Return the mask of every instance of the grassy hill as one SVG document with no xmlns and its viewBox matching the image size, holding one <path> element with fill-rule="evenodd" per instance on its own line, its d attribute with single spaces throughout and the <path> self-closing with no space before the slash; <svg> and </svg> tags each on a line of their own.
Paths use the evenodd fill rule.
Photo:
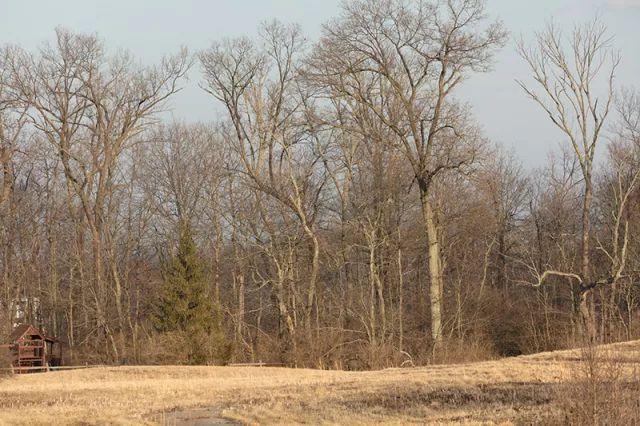
<svg viewBox="0 0 640 426">
<path fill-rule="evenodd" d="M 363 372 L 324 371 L 303 369 L 243 367 L 186 367 L 180 366 L 110 367 L 15 376 L 0 382 L 0 424 L 69 423 L 105 424 L 224 424 L 245 423 L 276 424 L 291 423 L 362 424 L 450 423 L 519 422 L 547 423 L 565 421 L 566 410 L 581 409 L 573 399 L 589 399 L 581 394 L 590 386 L 586 380 L 589 365 L 599 371 L 598 386 L 615 381 L 637 390 L 636 370 L 640 365 L 640 342 L 634 341 L 601 347 L 598 352 L 602 360 L 595 363 L 584 362 L 585 352 L 578 350 L 551 352 L 485 362 Z M 615 394 L 614 388 L 594 388 L 594 393 L 610 398 Z"/>
</svg>

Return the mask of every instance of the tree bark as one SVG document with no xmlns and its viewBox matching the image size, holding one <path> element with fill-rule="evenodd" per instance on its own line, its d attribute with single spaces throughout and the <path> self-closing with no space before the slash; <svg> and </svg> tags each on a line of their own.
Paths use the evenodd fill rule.
<svg viewBox="0 0 640 426">
<path fill-rule="evenodd" d="M 590 228 L 591 226 L 590 215 L 592 200 L 592 184 L 590 171 L 586 170 L 584 174 L 585 188 L 584 193 L 582 217 L 581 260 L 581 273 L 583 281 L 587 285 L 591 282 L 590 265 Z M 589 342 L 593 343 L 596 338 L 596 323 L 592 305 L 591 288 L 581 288 L 579 303 L 579 310 L 585 334 Z"/>
<path fill-rule="evenodd" d="M 442 263 L 440 245 L 438 237 L 438 229 L 436 221 L 436 216 L 426 191 L 421 189 L 420 195 L 423 215 L 427 235 L 428 247 L 428 262 L 430 282 L 429 287 L 431 318 L 431 336 L 435 350 L 442 345 L 442 320 L 443 310 L 442 306 L 443 288 Z"/>
</svg>

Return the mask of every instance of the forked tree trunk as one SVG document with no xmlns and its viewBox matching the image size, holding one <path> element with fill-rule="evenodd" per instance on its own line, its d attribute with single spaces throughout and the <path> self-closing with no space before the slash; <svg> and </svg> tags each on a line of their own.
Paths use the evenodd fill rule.
<svg viewBox="0 0 640 426">
<path fill-rule="evenodd" d="M 295 366 L 297 360 L 296 335 L 295 325 L 285 301 L 285 294 L 283 287 L 278 288 L 278 307 L 280 319 L 280 325 L 281 341 L 283 341 L 285 345 L 282 352 L 282 361 L 286 363 Z"/>
</svg>

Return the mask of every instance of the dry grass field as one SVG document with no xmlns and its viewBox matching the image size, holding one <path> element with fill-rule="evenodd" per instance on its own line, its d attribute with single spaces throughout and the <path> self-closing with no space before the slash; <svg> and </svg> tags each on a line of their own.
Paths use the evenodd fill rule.
<svg viewBox="0 0 640 426">
<path fill-rule="evenodd" d="M 325 371 L 302 369 L 243 367 L 110 367 L 16 376 L 0 381 L 0 424 L 277 424 L 306 423 L 321 424 L 494 423 L 554 423 L 561 420 L 562 413 L 556 402 L 563 386 L 583 364 L 579 350 L 552 352 L 485 362 L 363 372 Z M 607 346 L 602 352 L 624 366 L 624 374 L 630 373 L 640 360 L 640 342 L 628 342 Z"/>
</svg>

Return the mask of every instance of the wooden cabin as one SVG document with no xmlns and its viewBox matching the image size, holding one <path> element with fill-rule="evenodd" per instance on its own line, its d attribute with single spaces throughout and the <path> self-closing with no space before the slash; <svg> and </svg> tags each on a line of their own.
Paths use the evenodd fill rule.
<svg viewBox="0 0 640 426">
<path fill-rule="evenodd" d="M 14 329 L 10 336 L 10 340 L 8 344 L 3 346 L 8 349 L 14 373 L 24 373 L 42 371 L 46 371 L 50 366 L 60 366 L 62 356 L 60 343 L 55 339 L 47 336 L 34 326 L 27 324 L 21 324 Z"/>
</svg>

